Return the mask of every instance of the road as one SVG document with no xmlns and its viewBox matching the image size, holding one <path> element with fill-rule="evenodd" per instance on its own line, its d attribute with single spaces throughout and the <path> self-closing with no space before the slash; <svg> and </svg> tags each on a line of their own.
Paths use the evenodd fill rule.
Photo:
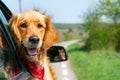
<svg viewBox="0 0 120 80">
<path fill-rule="evenodd" d="M 77 80 L 77 79 L 72 69 L 71 68 L 70 63 L 69 65 L 69 61 L 70 60 L 61 62 L 51 63 L 51 64 L 53 67 L 54 68 L 57 79 L 58 80 Z M 64 46 L 62 47 L 66 48 L 70 45 L 79 41 L 80 40 L 73 40 L 71 41 L 63 42 L 55 44 L 55 45 Z"/>
</svg>

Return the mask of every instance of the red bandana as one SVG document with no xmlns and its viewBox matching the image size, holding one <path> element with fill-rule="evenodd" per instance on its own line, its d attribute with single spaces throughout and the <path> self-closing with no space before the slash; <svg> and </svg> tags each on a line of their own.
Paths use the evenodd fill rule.
<svg viewBox="0 0 120 80">
<path fill-rule="evenodd" d="M 29 62 L 31 61 L 27 62 L 26 62 L 28 70 L 32 76 L 35 76 L 33 77 L 40 79 L 38 80 L 43 80 L 44 76 L 44 68 L 42 68 L 42 67 L 38 65 L 33 62 Z M 18 74 L 19 74 L 19 72 L 17 68 L 18 67 L 15 67 L 12 74 L 13 74 L 13 78 L 14 77 Z"/>
<path fill-rule="evenodd" d="M 43 80 L 44 74 L 44 68 L 40 68 L 42 67 L 38 65 L 33 62 L 26 62 L 28 70 L 34 77 L 40 79 L 38 80 Z"/>
</svg>

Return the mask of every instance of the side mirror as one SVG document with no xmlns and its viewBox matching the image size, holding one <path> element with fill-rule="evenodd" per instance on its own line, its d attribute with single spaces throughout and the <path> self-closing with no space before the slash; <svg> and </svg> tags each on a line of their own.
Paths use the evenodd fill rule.
<svg viewBox="0 0 120 80">
<path fill-rule="evenodd" d="M 51 63 L 52 62 L 57 62 L 66 61 L 68 58 L 65 48 L 61 46 L 54 46 L 50 47 L 47 51 L 47 55 L 49 58 Z"/>
</svg>

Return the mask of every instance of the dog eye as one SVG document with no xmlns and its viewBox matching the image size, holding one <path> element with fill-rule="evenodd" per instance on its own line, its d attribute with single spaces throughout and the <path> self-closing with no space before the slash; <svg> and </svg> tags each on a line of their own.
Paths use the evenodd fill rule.
<svg viewBox="0 0 120 80">
<path fill-rule="evenodd" d="M 37 24 L 38 28 L 42 28 L 42 25 L 39 23 Z"/>
<path fill-rule="evenodd" d="M 26 23 L 22 23 L 20 26 L 23 28 L 26 28 L 27 26 L 27 24 Z"/>
</svg>

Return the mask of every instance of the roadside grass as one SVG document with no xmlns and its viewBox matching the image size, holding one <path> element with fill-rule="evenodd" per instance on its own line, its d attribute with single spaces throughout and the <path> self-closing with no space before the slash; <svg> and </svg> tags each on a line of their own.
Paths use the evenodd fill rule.
<svg viewBox="0 0 120 80">
<path fill-rule="evenodd" d="M 89 52 L 82 50 L 82 47 L 81 49 L 80 44 L 74 44 L 70 46 L 67 49 L 68 54 L 71 65 L 78 79 L 79 80 L 120 80 L 120 53 L 117 53 L 113 51 L 97 51 Z"/>
</svg>

